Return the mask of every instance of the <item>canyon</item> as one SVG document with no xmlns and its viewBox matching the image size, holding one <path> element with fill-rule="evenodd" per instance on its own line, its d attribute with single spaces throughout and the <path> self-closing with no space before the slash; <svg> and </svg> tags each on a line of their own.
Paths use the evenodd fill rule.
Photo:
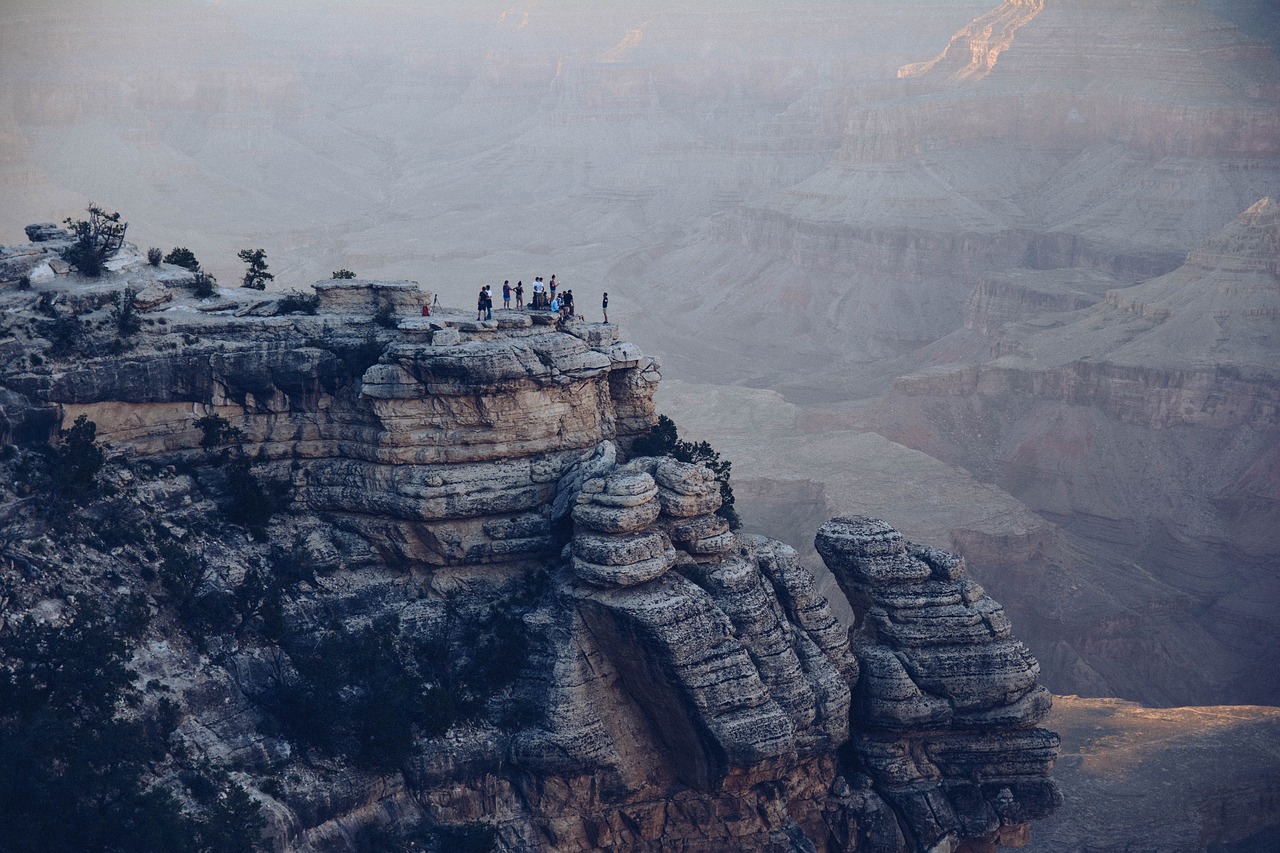
<svg viewBox="0 0 1280 853">
<path fill-rule="evenodd" d="M 420 281 L 447 305 L 471 305 L 478 285 L 559 273 L 593 321 L 602 290 L 639 351 L 661 358 L 662 371 L 623 368 L 690 439 L 710 441 L 731 463 L 745 530 L 793 544 L 837 618 L 853 623 L 856 610 L 812 543 L 831 517 L 883 517 L 911 541 L 965 555 L 968 573 L 1004 605 L 1051 691 L 1167 709 L 1191 733 L 1203 718 L 1178 706 L 1273 705 L 1276 701 L 1277 509 L 1275 199 L 1280 198 L 1280 74 L 1275 9 L 1255 0 L 1010 2 L 649 4 L 370 3 L 358 10 L 296 2 L 270 10 L 235 0 L 218 4 L 19 4 L 0 33 L 0 230 L 14 236 L 29 222 L 73 215 L 92 199 L 124 212 L 138 245 L 188 245 L 223 282 L 238 281 L 237 249 L 265 245 L 281 290 L 304 288 L 342 267 L 379 282 Z M 453 513 L 465 503 L 458 481 L 423 482 L 387 471 L 420 452 L 366 433 L 339 439 L 340 425 L 286 414 L 274 378 L 209 401 L 230 417 L 248 406 L 263 465 L 360 535 L 385 541 L 378 558 L 443 566 L 466 555 L 518 562 L 553 546 L 525 514 L 555 494 L 549 471 L 509 467 L 484 489 L 513 503 L 503 526 L 417 518 L 416 501 Z M 192 412 L 177 404 L 165 415 L 102 403 L 72 403 L 117 437 L 156 453 Z M 565 390 L 548 414 L 511 440 L 513 452 L 564 430 L 573 444 L 610 434 L 571 412 L 609 409 L 604 390 Z M 406 356 L 369 377 L 392 423 L 414 383 L 443 381 Z M 574 353 L 591 372 L 595 340 L 505 355 L 493 376 Z M 306 385 L 344 361 L 279 352 L 271 370 Z M 464 460 L 479 424 L 511 413 L 466 411 L 461 397 L 431 417 L 464 416 L 460 445 L 430 451 Z M 1249 822 L 1197 834 L 1196 849 L 1235 842 L 1265 828 Z M 613 412 L 620 451 L 652 411 Z M 44 416 L 11 426 L 13 436 L 48 432 Z M 213 337 L 238 335 L 233 321 L 206 317 Z M 294 453 L 316 463 L 313 479 L 289 470 Z M 271 317 L 282 346 L 297 318 Z M 1142 728 L 1142 714 L 1118 710 L 1114 719 Z M 338 335 L 350 355 L 364 338 Z M 1276 761 L 1258 752 L 1261 780 Z"/>
</svg>

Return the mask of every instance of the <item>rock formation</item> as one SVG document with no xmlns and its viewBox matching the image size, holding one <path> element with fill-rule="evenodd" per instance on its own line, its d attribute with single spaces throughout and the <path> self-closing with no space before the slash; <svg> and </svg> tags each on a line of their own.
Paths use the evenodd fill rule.
<svg viewBox="0 0 1280 853">
<path fill-rule="evenodd" d="M 1274 701 L 1276 686 L 1258 662 L 1276 660 L 1274 612 L 1278 593 L 1270 568 L 1280 550 L 1280 517 L 1274 476 L 1280 421 L 1280 379 L 1276 372 L 1280 279 L 1275 260 L 1280 233 L 1274 200 L 1261 199 L 1191 251 L 1177 270 L 1131 286 L 1072 269 L 1014 275 L 978 288 L 971 299 L 970 328 L 940 341 L 933 350 L 941 364 L 896 380 L 894 393 L 868 413 L 885 434 L 991 479 L 1063 529 L 1061 544 L 1076 552 L 1070 582 L 1062 571 L 1065 560 L 1042 548 L 1037 569 L 1019 567 L 986 576 L 1007 603 L 1046 635 L 1029 635 L 1052 668 L 1091 669 L 1102 678 L 1050 683 L 1059 692 L 1116 693 L 1157 704 Z M 1139 562 L 1104 568 L 1107 555 L 1120 553 Z M 1065 588 L 1071 607 L 1049 590 Z"/>
<path fill-rule="evenodd" d="M 860 627 L 850 635 L 792 548 L 771 539 L 735 534 L 718 514 L 721 487 L 709 469 L 664 458 L 626 458 L 633 439 L 651 426 L 658 365 L 611 326 L 559 321 L 548 313 L 505 311 L 478 323 L 448 311 L 418 314 L 429 295 L 411 282 L 322 282 L 315 304 L 240 289 L 194 300 L 181 272 L 134 263 L 90 283 L 60 275 L 31 291 L 0 288 L 13 327 L 0 372 L 0 417 L 18 485 L 0 492 L 0 516 L 16 534 L 2 542 L 14 611 L 67 620 L 83 595 L 118 603 L 136 591 L 157 615 L 132 661 L 145 685 L 144 708 L 173 695 L 188 760 L 232 773 L 264 809 L 277 848 L 301 851 L 350 849 L 361 832 L 423 838 L 483 824 L 501 849 L 584 850 L 939 851 L 1020 842 L 1029 823 L 1055 808 L 1054 735 L 1034 727 L 1050 706 L 1035 663 L 955 555 L 907 545 L 883 522 L 841 519 L 825 527 L 817 546 L 854 606 Z M 415 734 L 392 753 L 369 751 L 380 735 L 367 730 L 353 746 L 307 734 L 279 712 L 279 697 L 311 682 L 309 699 L 344 707 L 378 691 L 344 660 L 342 639 L 379 637 L 386 646 L 352 646 L 373 657 L 412 648 L 420 702 L 449 691 L 467 716 L 446 718 L 439 729 L 410 704 Z M 83 414 L 109 449 L 115 491 L 71 508 L 61 534 L 45 538 L 32 447 Z M 238 603 L 238 616 L 191 610 L 192 602 L 247 601 L 265 574 L 280 592 L 276 612 Z M 136 302 L 140 332 L 103 322 L 124 286 L 161 295 Z M 256 499 L 263 517 L 241 519 L 262 542 L 247 541 L 217 515 Z M 186 559 L 205 567 L 184 605 L 171 579 Z M 326 666 L 351 679 L 329 695 L 315 681 Z M 109 516 L 132 519 L 133 534 L 93 526 Z M 338 714 L 302 703 L 294 714 Z M 372 324 L 390 308 L 396 328 Z"/>
</svg>

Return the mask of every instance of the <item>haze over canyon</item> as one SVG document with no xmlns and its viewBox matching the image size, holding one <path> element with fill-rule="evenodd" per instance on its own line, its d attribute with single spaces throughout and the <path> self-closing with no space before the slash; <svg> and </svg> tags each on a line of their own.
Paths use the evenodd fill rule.
<svg viewBox="0 0 1280 853">
<path fill-rule="evenodd" d="M 14 2 L 0 8 L 0 240 L 11 242 L 27 224 L 76 216 L 92 201 L 122 213 L 137 246 L 188 247 L 225 287 L 240 280 L 239 248 L 265 247 L 277 290 L 304 290 L 343 267 L 365 279 L 417 281 L 447 306 L 471 308 L 478 287 L 556 274 L 593 322 L 604 291 L 628 339 L 662 362 L 656 408 L 730 459 L 744 528 L 796 545 L 805 564 L 822 571 L 814 534 L 833 515 L 884 518 L 910 541 L 963 554 L 970 574 L 1003 604 L 1050 692 L 1108 699 L 1061 712 L 1074 725 L 1166 732 L 1137 706 L 1169 709 L 1180 730 L 1217 738 L 1233 711 L 1194 714 L 1179 706 L 1280 705 L 1280 37 L 1280 12 L 1265 0 L 808 2 L 318 2 Z M 1263 754 L 1247 785 L 1264 811 L 1280 798 L 1276 757 Z M 1053 825 L 1062 845 L 1081 843 L 1070 800 Z M 850 606 L 828 573 L 818 583 L 845 619 Z M 1271 710 L 1241 709 L 1248 726 L 1275 726 Z M 1205 817 L 1205 839 L 1238 841 Z"/>
</svg>

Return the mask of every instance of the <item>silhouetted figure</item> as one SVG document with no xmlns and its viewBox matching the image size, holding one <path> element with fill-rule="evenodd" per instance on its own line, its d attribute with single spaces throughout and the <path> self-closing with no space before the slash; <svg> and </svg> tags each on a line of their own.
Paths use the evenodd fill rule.
<svg viewBox="0 0 1280 853">
<path fill-rule="evenodd" d="M 517 309 L 523 309 L 523 297 L 524 289 L 521 280 L 518 280 L 515 290 L 516 304 Z"/>
<path fill-rule="evenodd" d="M 604 291 L 602 302 L 602 308 L 605 324 L 609 323 L 607 312 L 609 301 L 608 293 Z"/>
</svg>

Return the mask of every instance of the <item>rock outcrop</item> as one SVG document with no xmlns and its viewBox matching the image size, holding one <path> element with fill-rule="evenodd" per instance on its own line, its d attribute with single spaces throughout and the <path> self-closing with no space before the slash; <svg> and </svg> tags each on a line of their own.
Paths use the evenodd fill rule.
<svg viewBox="0 0 1280 853">
<path fill-rule="evenodd" d="M 1002 608 L 965 574 L 964 559 L 950 553 L 905 542 L 897 531 L 882 521 L 859 517 L 834 519 L 819 529 L 816 546 L 844 591 L 863 627 L 856 650 L 862 674 L 855 691 L 852 744 L 861 766 L 888 802 L 905 818 L 908 831 L 922 849 L 952 849 L 962 838 L 1011 839 L 1023 831 L 1021 824 L 1050 814 L 1062 799 L 1048 775 L 1058 750 L 1058 736 L 1037 727 L 1053 704 L 1047 690 L 1036 683 L 1040 666 L 1015 637 Z"/>
<path fill-rule="evenodd" d="M 88 289 L 75 275 L 47 281 L 39 294 L 6 287 L 0 298 L 18 320 L 0 375 L 0 413 L 6 440 L 34 441 L 86 415 L 110 452 L 117 492 L 81 511 L 135 519 L 137 534 L 83 531 L 81 540 L 4 546 L 27 612 L 70 613 L 75 596 L 113 597 L 135 587 L 165 621 L 134 654 L 149 703 L 173 695 L 190 758 L 236 774 L 265 809 L 277 848 L 298 851 L 347 850 L 364 830 L 403 835 L 484 824 L 501 849 L 842 851 L 912 853 L 1012 841 L 1058 803 L 1048 774 L 1057 743 L 1034 725 L 1049 707 L 1035 664 L 956 556 L 903 544 L 884 523 L 840 520 L 824 528 L 817 545 L 852 602 L 860 624 L 851 635 L 792 548 L 766 537 L 738 535 L 720 515 L 721 485 L 710 469 L 665 458 L 627 456 L 635 438 L 651 426 L 659 366 L 611 326 L 562 321 L 544 312 L 498 311 L 493 322 L 419 308 L 430 296 L 411 282 L 322 282 L 317 300 L 224 290 L 197 301 L 182 277 L 125 265 Z M 361 746 L 349 755 L 340 741 L 308 740 L 279 715 L 278 696 L 315 677 L 317 648 L 341 655 L 339 637 L 377 637 L 383 649 L 412 648 L 417 701 L 448 694 L 468 716 L 439 718 L 402 706 L 418 722 L 392 761 Z M 207 566 L 190 599 L 225 592 L 240 616 L 205 617 L 194 653 L 182 633 L 190 618 L 166 579 L 182 565 Z M 3 487 L 0 514 L 32 542 L 44 525 L 33 504 Z M 151 322 L 132 332 L 105 320 L 121 286 L 146 279 L 133 309 Z M 353 679 L 325 700 L 340 707 L 380 688 Z M 265 574 L 279 592 L 270 621 L 254 598 Z M 220 505 L 264 541 L 257 545 L 217 519 Z M 263 517 L 235 515 L 236 501 L 256 501 Z M 303 716 L 337 712 L 301 705 Z"/>
</svg>

